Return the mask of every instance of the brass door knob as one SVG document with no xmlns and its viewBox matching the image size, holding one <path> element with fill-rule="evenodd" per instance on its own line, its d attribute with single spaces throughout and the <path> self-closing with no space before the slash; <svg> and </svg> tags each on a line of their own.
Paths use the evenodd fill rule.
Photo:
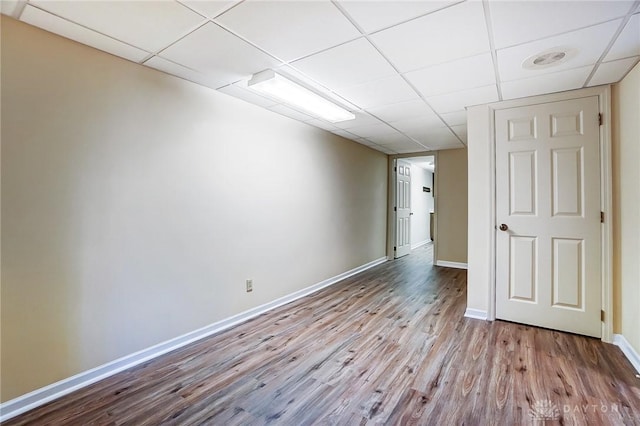
<svg viewBox="0 0 640 426">
<path fill-rule="evenodd" d="M 507 231 L 509 229 L 507 225 L 505 224 L 501 224 L 499 227 L 500 230 L 503 231 Z"/>
</svg>

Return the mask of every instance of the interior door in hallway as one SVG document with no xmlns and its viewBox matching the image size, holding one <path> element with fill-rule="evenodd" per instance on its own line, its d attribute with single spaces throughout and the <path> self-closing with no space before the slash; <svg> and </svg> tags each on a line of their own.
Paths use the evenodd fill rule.
<svg viewBox="0 0 640 426">
<path fill-rule="evenodd" d="M 585 98 L 499 110 L 495 112 L 496 165 L 496 318 L 597 337 L 601 336 L 601 277 L 600 168 L 598 97 Z"/>
<path fill-rule="evenodd" d="M 411 250 L 411 242 L 410 238 L 411 232 L 411 166 L 409 162 L 402 160 L 396 160 L 395 172 L 396 176 L 396 201 L 395 205 L 396 227 L 395 233 L 396 239 L 395 249 L 394 253 L 396 258 L 409 254 Z"/>
</svg>

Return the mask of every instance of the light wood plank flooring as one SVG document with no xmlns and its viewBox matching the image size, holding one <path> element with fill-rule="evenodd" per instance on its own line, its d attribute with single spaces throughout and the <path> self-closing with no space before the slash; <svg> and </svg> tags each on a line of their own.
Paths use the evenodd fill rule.
<svg viewBox="0 0 640 426">
<path fill-rule="evenodd" d="M 501 425 L 542 424 L 640 425 L 640 381 L 618 348 L 590 338 L 499 321 L 491 323 L 463 318 L 465 306 L 466 271 L 431 266 L 431 246 L 426 246 L 401 259 L 387 263 L 238 326 L 97 383 L 9 421 L 7 425 L 43 424 L 148 425 L 168 424 L 185 425 L 340 424 Z"/>
</svg>

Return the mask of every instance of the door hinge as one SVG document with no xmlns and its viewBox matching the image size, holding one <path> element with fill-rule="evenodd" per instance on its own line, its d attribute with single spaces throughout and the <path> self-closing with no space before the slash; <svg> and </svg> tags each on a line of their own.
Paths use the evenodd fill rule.
<svg viewBox="0 0 640 426">
<path fill-rule="evenodd" d="M 602 113 L 599 113 L 598 116 L 598 120 L 600 127 L 603 123 L 603 120 Z"/>
<path fill-rule="evenodd" d="M 605 222 L 605 216 L 604 212 L 601 211 L 600 216 L 600 222 L 603 223 Z"/>
<path fill-rule="evenodd" d="M 398 171 L 397 170 L 397 167 L 394 167 L 394 172 Z"/>
<path fill-rule="evenodd" d="M 393 249 L 395 252 L 397 249 L 395 245 Z"/>
<path fill-rule="evenodd" d="M 397 211 L 397 207 L 394 207 L 394 211 Z"/>
<path fill-rule="evenodd" d="M 605 311 L 603 310 L 601 310 L 601 322 L 604 322 L 605 320 Z"/>
</svg>

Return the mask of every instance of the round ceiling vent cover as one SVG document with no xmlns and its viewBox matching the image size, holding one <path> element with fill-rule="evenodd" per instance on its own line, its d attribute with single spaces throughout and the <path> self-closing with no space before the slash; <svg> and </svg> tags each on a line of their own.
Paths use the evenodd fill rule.
<svg viewBox="0 0 640 426">
<path fill-rule="evenodd" d="M 552 52 L 542 55 L 541 55 L 534 59 L 533 64 L 536 65 L 549 65 L 559 61 L 566 56 L 566 52 Z"/>
<path fill-rule="evenodd" d="M 524 61 L 522 65 L 523 68 L 531 70 L 541 69 L 559 65 L 574 57 L 577 53 L 577 49 L 565 47 L 555 47 L 550 49 L 549 49 L 531 56 Z"/>
</svg>

